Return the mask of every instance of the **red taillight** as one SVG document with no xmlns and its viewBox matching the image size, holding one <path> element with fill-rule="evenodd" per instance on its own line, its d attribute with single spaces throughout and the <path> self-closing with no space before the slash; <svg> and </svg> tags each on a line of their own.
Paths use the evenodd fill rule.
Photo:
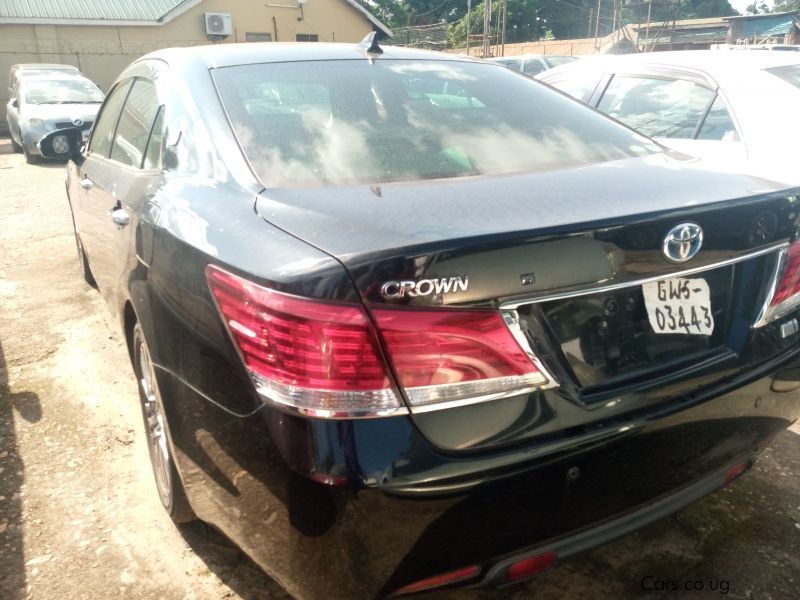
<svg viewBox="0 0 800 600">
<path fill-rule="evenodd" d="M 418 581 L 403 587 L 393 593 L 391 597 L 415 593 L 465 581 L 474 578 L 480 574 L 480 567 L 476 565 L 471 566 L 448 572 Z"/>
<path fill-rule="evenodd" d="M 230 334 L 260 394 L 275 402 L 312 416 L 330 418 L 385 416 L 408 412 L 395 390 L 372 323 L 362 305 L 323 302 L 295 296 L 264 287 L 210 265 L 205 269 L 209 287 Z M 375 308 L 370 309 L 399 382 L 413 411 L 424 411 L 524 394 L 549 383 L 549 379 L 520 345 L 499 311 L 443 308 L 431 309 Z"/>
<path fill-rule="evenodd" d="M 551 551 L 549 552 L 520 560 L 510 565 L 507 570 L 504 577 L 504 582 L 509 583 L 521 580 L 550 570 L 555 564 L 557 556 L 555 552 Z"/>
<path fill-rule="evenodd" d="M 782 269 L 767 310 L 759 324 L 764 324 L 782 316 L 792 309 L 800 304 L 800 241 L 789 246 L 784 257 Z"/>
<path fill-rule="evenodd" d="M 438 308 L 430 310 L 371 308 L 371 312 L 383 337 L 384 343 L 399 381 L 413 409 L 440 408 L 442 403 L 478 401 L 530 391 L 548 383 L 548 379 L 526 353 L 514 338 L 500 313 L 496 311 Z"/>
<path fill-rule="evenodd" d="M 357 305 L 318 302 L 282 293 L 253 283 L 210 265 L 205 272 L 210 288 L 231 335 L 259 391 L 274 401 L 293 407 L 313 416 L 332 417 L 358 416 L 360 412 L 372 415 L 388 414 L 403 407 L 392 386 L 379 350 L 376 337 L 363 308 Z"/>
<path fill-rule="evenodd" d="M 771 306 L 779 305 L 791 297 L 800 293 L 800 243 L 795 243 L 789 247 L 787 251 L 785 267 L 782 274 L 771 302 Z"/>
</svg>

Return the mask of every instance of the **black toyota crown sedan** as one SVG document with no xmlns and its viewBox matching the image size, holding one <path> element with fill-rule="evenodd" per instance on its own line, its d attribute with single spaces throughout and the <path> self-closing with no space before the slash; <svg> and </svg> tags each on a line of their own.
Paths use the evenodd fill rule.
<svg viewBox="0 0 800 600">
<path fill-rule="evenodd" d="M 765 445 L 799 415 L 800 191 L 750 177 L 715 173 L 542 84 L 495 65 L 449 55 L 386 47 L 369 40 L 359 45 L 236 44 L 159 51 L 135 61 L 114 83 L 84 149 L 77 130 L 61 129 L 40 140 L 48 157 L 68 155 L 67 186 L 81 266 L 119 318 L 137 378 L 158 494 L 175 522 L 199 518 L 220 529 L 296 597 L 353 599 L 398 596 L 449 586 L 505 585 L 545 571 L 588 548 L 623 535 L 723 486 L 748 468 Z"/>
</svg>

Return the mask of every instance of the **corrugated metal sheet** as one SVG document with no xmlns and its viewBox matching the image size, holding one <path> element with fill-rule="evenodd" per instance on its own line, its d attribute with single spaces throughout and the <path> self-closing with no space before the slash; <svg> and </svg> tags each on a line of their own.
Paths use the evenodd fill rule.
<svg viewBox="0 0 800 600">
<path fill-rule="evenodd" d="M 189 0 L 27 0 L 0 0 L 0 18 L 29 19 L 139 21 L 158 21 L 170 12 Z"/>
<path fill-rule="evenodd" d="M 738 24 L 737 35 L 748 37 L 756 36 L 761 38 L 779 35 L 784 35 L 789 32 L 795 20 L 795 14 L 781 14 L 770 17 L 748 20 L 741 19 Z"/>
</svg>

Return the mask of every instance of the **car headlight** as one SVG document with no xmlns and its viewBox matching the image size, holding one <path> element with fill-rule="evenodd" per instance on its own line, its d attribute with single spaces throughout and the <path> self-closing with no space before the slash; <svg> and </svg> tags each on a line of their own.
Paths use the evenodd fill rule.
<svg viewBox="0 0 800 600">
<path fill-rule="evenodd" d="M 29 126 L 33 128 L 44 128 L 44 122 L 42 119 L 36 118 L 29 118 L 28 121 Z"/>
<path fill-rule="evenodd" d="M 69 150 L 69 143 L 66 136 L 61 134 L 54 137 L 52 143 L 52 148 L 55 153 L 60 154 L 66 154 Z"/>
</svg>

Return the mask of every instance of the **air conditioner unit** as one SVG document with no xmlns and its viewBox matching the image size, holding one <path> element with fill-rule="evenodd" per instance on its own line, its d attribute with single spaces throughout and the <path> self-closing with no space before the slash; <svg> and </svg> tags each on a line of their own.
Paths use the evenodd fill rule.
<svg viewBox="0 0 800 600">
<path fill-rule="evenodd" d="M 233 33 L 231 13 L 216 13 L 206 12 L 204 13 L 205 27 L 205 31 L 208 36 L 227 36 Z"/>
</svg>

